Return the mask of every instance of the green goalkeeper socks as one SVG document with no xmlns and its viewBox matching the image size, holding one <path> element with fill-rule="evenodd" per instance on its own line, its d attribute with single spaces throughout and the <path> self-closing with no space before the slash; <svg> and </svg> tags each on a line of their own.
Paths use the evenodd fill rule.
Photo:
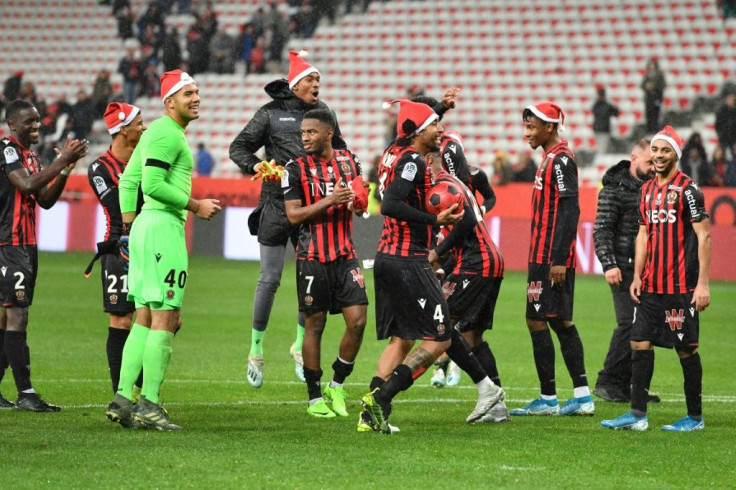
<svg viewBox="0 0 736 490">
<path fill-rule="evenodd" d="M 143 368 L 145 373 L 141 393 L 149 402 L 159 404 L 159 393 L 169 361 L 172 350 L 172 343 L 174 334 L 165 330 L 152 330 L 148 336 L 143 357 Z"/>
<path fill-rule="evenodd" d="M 261 331 L 254 329 L 252 329 L 250 356 L 263 356 L 263 340 L 265 336 L 265 331 Z"/>
<path fill-rule="evenodd" d="M 296 334 L 296 339 L 293 345 L 294 349 L 295 350 L 299 352 L 303 351 L 302 350 L 304 335 L 305 331 L 305 327 L 298 324 L 297 323 Z"/>
<path fill-rule="evenodd" d="M 123 350 L 120 372 L 120 379 L 117 392 L 129 400 L 132 400 L 132 392 L 133 386 L 138 378 L 143 365 L 143 356 L 150 330 L 142 325 L 135 323 L 132 328 L 126 340 Z"/>
</svg>

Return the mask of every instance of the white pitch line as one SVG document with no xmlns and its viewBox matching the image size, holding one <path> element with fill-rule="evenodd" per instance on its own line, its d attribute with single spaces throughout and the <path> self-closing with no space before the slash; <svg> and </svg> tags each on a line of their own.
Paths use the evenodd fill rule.
<svg viewBox="0 0 736 490">
<path fill-rule="evenodd" d="M 202 379 L 166 379 L 164 384 L 225 384 L 248 385 L 247 380 L 233 379 L 216 380 Z M 90 378 L 86 379 L 42 379 L 34 380 L 34 384 L 53 383 L 109 383 L 109 379 L 103 378 Z M 736 395 L 710 395 L 704 394 L 701 399 L 708 402 L 727 403 L 736 403 Z M 451 388 L 437 389 L 428 384 L 414 384 L 412 388 L 428 389 L 433 391 L 444 392 L 455 390 L 476 390 L 475 386 L 465 385 L 451 387 Z M 685 398 L 682 393 L 655 393 L 665 402 L 683 402 Z M 504 387 L 505 392 L 519 392 L 519 397 L 523 393 L 527 393 L 533 396 L 538 392 L 536 387 Z M 268 385 L 293 386 L 304 386 L 304 383 L 297 381 L 267 381 Z M 365 383 L 349 382 L 344 385 L 367 388 Z M 506 401 L 515 402 L 521 402 L 530 401 L 525 398 L 511 399 L 507 397 Z"/>
</svg>

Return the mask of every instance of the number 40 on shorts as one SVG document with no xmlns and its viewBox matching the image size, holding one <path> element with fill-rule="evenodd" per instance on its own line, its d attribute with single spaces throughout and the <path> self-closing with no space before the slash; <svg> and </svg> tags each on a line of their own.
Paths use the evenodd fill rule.
<svg viewBox="0 0 736 490">
<path fill-rule="evenodd" d="M 187 272 L 182 270 L 177 274 L 176 269 L 171 269 L 167 274 L 164 280 L 164 282 L 172 288 L 176 285 L 182 289 L 185 287 L 187 279 Z"/>
</svg>

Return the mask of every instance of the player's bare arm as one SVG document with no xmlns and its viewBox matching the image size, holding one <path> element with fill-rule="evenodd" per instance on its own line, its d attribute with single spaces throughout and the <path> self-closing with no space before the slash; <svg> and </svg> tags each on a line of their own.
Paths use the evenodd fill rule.
<svg viewBox="0 0 736 490">
<path fill-rule="evenodd" d="M 207 198 L 202 200 L 189 199 L 186 209 L 194 213 L 199 218 L 207 220 L 211 219 L 223 209 L 219 205 L 220 200 Z"/>
<path fill-rule="evenodd" d="M 698 281 L 695 288 L 692 301 L 695 304 L 698 311 L 703 311 L 710 305 L 709 277 L 712 245 L 710 231 L 710 220 L 706 219 L 700 222 L 694 222 L 692 225 L 698 239 L 698 252 L 699 270 Z"/>
</svg>

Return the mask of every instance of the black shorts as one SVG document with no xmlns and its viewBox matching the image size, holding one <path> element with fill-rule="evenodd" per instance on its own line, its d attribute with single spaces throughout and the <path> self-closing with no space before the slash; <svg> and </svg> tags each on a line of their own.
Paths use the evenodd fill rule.
<svg viewBox="0 0 736 490">
<path fill-rule="evenodd" d="M 527 298 L 526 318 L 537 320 L 557 319 L 567 321 L 572 321 L 573 315 L 573 309 L 575 274 L 575 268 L 566 268 L 565 284 L 551 286 L 549 279 L 550 265 L 530 263 L 528 265 Z"/>
<path fill-rule="evenodd" d="M 297 261 L 297 285 L 300 310 L 308 314 L 327 311 L 331 314 L 341 313 L 343 308 L 356 305 L 367 305 L 368 301 L 363 273 L 356 259 L 340 258 L 333 262 L 325 263 L 314 261 L 301 260 Z"/>
<path fill-rule="evenodd" d="M 495 278 L 483 277 L 476 274 L 450 274 L 445 280 L 442 286 L 443 293 L 447 300 L 451 318 L 456 321 L 456 328 L 461 332 L 491 330 L 493 325 L 493 318 L 497 300 L 503 278 Z"/>
<path fill-rule="evenodd" d="M 421 339 L 425 340 L 444 341 L 450 339 L 450 322 L 449 309 L 442 293 L 441 286 L 428 261 L 415 261 L 390 257 L 377 253 L 374 266 L 377 338 L 381 340 L 394 336 L 402 339 L 413 340 Z"/>
<path fill-rule="evenodd" d="M 135 312 L 135 304 L 127 299 L 128 291 L 128 273 L 125 269 L 123 261 L 117 253 L 102 255 L 100 259 L 101 265 L 101 275 L 104 311 L 110 313 L 125 314 Z"/>
<path fill-rule="evenodd" d="M 18 307 L 25 308 L 31 306 L 34 294 L 38 265 L 38 258 L 37 247 L 33 245 L 17 246 L 8 245 L 0 247 L 0 306 L 5 307 Z"/>
<path fill-rule="evenodd" d="M 693 293 L 667 295 L 642 292 L 640 299 L 641 303 L 635 306 L 631 337 L 631 341 L 648 341 L 657 346 L 686 351 L 690 351 L 699 346 L 699 313 L 692 302 Z"/>
</svg>

